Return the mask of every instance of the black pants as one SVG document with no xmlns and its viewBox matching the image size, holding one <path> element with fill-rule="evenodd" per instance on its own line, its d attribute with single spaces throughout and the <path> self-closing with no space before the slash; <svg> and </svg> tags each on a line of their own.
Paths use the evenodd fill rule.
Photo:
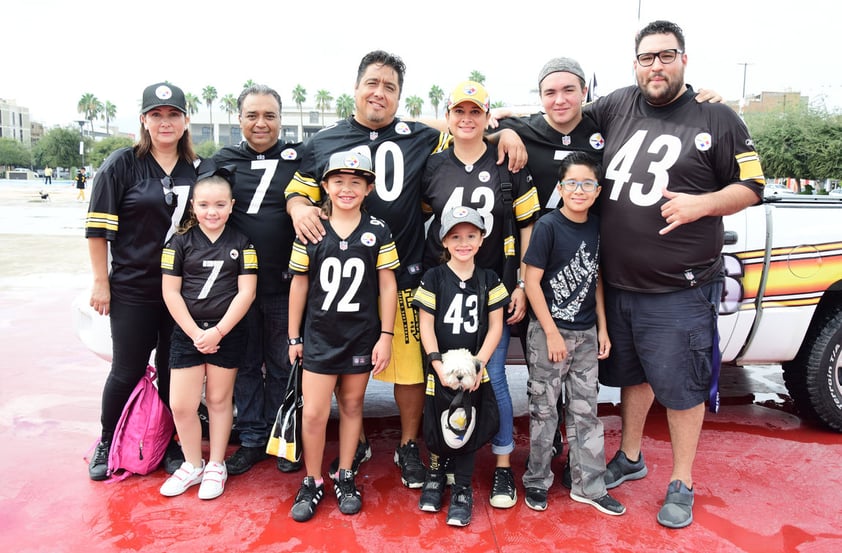
<svg viewBox="0 0 842 553">
<path fill-rule="evenodd" d="M 110 441 L 125 405 L 133 390 L 145 373 L 152 351 L 155 350 L 155 366 L 157 370 L 157 381 L 159 394 L 165 404 L 169 405 L 169 388 L 170 378 L 169 365 L 170 345 L 174 322 L 162 300 L 159 304 L 129 305 L 113 299 L 110 303 L 110 319 L 112 338 L 112 365 L 103 390 L 101 419 L 102 431 L 101 439 Z"/>
</svg>

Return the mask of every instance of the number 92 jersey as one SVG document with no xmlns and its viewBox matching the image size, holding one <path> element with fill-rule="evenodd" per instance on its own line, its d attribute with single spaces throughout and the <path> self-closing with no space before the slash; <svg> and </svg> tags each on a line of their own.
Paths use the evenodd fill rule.
<svg viewBox="0 0 842 553">
<path fill-rule="evenodd" d="M 295 275 L 308 275 L 308 289 L 304 333 L 304 363 L 308 371 L 324 374 L 347 374 L 371 371 L 370 357 L 381 330 L 378 306 L 379 289 L 377 270 L 395 270 L 400 264 L 396 248 L 389 229 L 382 220 L 364 215 L 361 222 L 351 234 L 343 239 L 338 236 L 327 219 L 323 221 L 326 234 L 321 242 L 304 245 L 297 238 L 294 243 L 290 260 L 290 271 Z M 358 362 L 357 358 L 369 360 L 365 363 Z"/>
</svg>

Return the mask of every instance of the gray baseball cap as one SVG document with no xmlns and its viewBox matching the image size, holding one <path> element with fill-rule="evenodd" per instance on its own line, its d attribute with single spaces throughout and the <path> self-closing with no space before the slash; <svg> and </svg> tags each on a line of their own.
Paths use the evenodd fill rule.
<svg viewBox="0 0 842 553">
<path fill-rule="evenodd" d="M 473 225 L 479 229 L 485 235 L 485 227 L 482 217 L 475 209 L 464 206 L 456 206 L 442 215 L 440 233 L 439 231 L 441 241 L 452 228 L 461 223 L 468 223 Z"/>
<path fill-rule="evenodd" d="M 553 58 L 544 65 L 539 74 L 539 86 L 546 76 L 555 72 L 568 72 L 577 76 L 583 81 L 585 81 L 585 75 L 580 65 L 577 61 L 570 58 L 562 57 L 557 58 Z"/>
<path fill-rule="evenodd" d="M 344 151 L 335 153 L 331 155 L 321 180 L 325 180 L 331 175 L 335 173 L 345 173 L 352 174 L 364 177 L 369 184 L 375 181 L 375 174 L 372 170 L 371 160 L 365 155 L 359 152 L 353 151 Z"/>
</svg>

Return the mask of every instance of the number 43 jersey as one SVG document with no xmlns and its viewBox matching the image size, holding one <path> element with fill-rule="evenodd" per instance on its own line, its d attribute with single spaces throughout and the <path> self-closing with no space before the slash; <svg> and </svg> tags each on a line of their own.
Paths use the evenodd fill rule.
<svg viewBox="0 0 842 553">
<path fill-rule="evenodd" d="M 339 237 L 328 220 L 323 220 L 326 234 L 321 242 L 304 245 L 297 238 L 294 243 L 290 260 L 290 271 L 295 275 L 307 275 L 309 283 L 305 316 L 304 339 L 304 364 L 309 371 L 325 374 L 346 374 L 371 370 L 370 357 L 374 346 L 380 335 L 378 270 L 396 270 L 400 264 L 394 241 L 388 227 L 382 220 L 363 214 L 360 224 L 351 234 L 344 238 Z"/>
</svg>

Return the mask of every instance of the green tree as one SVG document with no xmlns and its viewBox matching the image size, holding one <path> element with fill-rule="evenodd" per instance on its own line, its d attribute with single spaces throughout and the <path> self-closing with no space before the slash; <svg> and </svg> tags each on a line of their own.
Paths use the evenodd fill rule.
<svg viewBox="0 0 842 553">
<path fill-rule="evenodd" d="M 324 89 L 322 89 L 316 92 L 316 108 L 320 110 L 322 115 L 322 127 L 326 126 L 325 125 L 324 120 L 324 115 L 326 111 L 331 109 L 331 101 L 334 99 L 328 91 Z"/>
<path fill-rule="evenodd" d="M 256 85 L 256 84 L 253 79 L 249 79 L 243 84 L 243 88 L 244 90 L 252 86 Z"/>
<path fill-rule="evenodd" d="M 302 130 L 303 128 L 304 121 L 303 118 L 303 105 L 306 100 L 307 96 L 307 91 L 301 84 L 297 84 L 293 90 L 292 93 L 293 100 L 298 108 L 300 117 L 299 120 Z"/>
<path fill-rule="evenodd" d="M 30 167 L 32 164 L 32 152 L 20 142 L 10 138 L 0 138 L 0 165 L 7 169 L 11 167 Z"/>
<path fill-rule="evenodd" d="M 112 104 L 110 101 L 106 101 L 102 113 L 105 119 L 106 125 L 106 134 L 110 136 L 110 121 L 116 117 L 117 109 L 116 105 Z"/>
<path fill-rule="evenodd" d="M 93 136 L 93 121 L 98 118 L 99 113 L 104 109 L 101 102 L 91 93 L 84 93 L 77 104 L 77 112 L 83 115 L 85 120 L 89 121 L 91 134 Z"/>
<path fill-rule="evenodd" d="M 211 140 L 203 142 L 195 147 L 195 153 L 202 158 L 205 159 L 212 157 L 222 146 L 219 144 L 217 144 Z"/>
<path fill-rule="evenodd" d="M 406 108 L 411 118 L 416 119 L 419 117 L 422 111 L 423 103 L 423 99 L 417 95 L 413 95 L 406 98 L 405 103 Z"/>
<path fill-rule="evenodd" d="M 435 117 L 438 118 L 438 112 L 439 106 L 444 98 L 444 93 L 442 89 L 437 85 L 432 85 L 429 91 L 428 96 L 435 111 Z"/>
<path fill-rule="evenodd" d="M 469 79 L 483 85 L 485 84 L 486 76 L 476 70 L 472 70 L 469 76 Z"/>
<path fill-rule="evenodd" d="M 218 98 L 218 93 L 215 87 L 208 85 L 203 89 L 202 94 L 202 98 L 208 108 L 210 116 L 210 122 L 211 128 L 213 125 L 212 114 L 213 106 L 213 102 Z"/>
<path fill-rule="evenodd" d="M 86 161 L 95 167 L 101 166 L 104 160 L 114 151 L 121 148 L 133 146 L 134 142 L 131 138 L 120 136 L 108 137 L 102 140 L 94 142 L 87 153 Z"/>
<path fill-rule="evenodd" d="M 48 164 L 54 167 L 69 167 L 76 166 L 80 163 L 79 148 L 80 137 L 78 126 L 55 128 L 47 131 L 34 147 L 33 152 L 38 166 L 44 166 Z M 90 138 L 84 138 L 86 152 L 90 150 Z"/>
<path fill-rule="evenodd" d="M 347 94 L 343 94 L 336 99 L 336 113 L 339 118 L 342 119 L 349 117 L 353 114 L 355 106 L 354 99 Z"/>
<path fill-rule="evenodd" d="M 220 99 L 220 103 L 223 111 L 227 114 L 228 120 L 228 124 L 232 123 L 231 122 L 231 115 L 238 112 L 237 103 L 237 98 L 231 94 L 227 94 Z"/>
<path fill-rule="evenodd" d="M 191 93 L 185 93 L 185 100 L 187 112 L 188 116 L 192 116 L 198 113 L 200 103 L 200 99 L 195 95 Z"/>
</svg>

